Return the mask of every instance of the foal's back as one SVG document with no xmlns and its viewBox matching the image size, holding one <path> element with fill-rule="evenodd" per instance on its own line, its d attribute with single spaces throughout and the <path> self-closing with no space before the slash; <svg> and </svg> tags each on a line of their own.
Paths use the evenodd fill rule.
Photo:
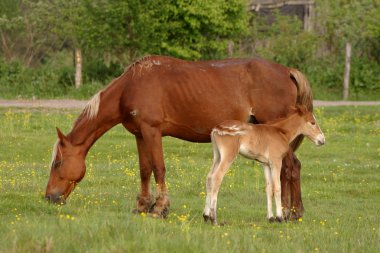
<svg viewBox="0 0 380 253">
<path fill-rule="evenodd" d="M 280 158 L 287 152 L 289 148 L 284 130 L 276 126 L 265 124 L 258 124 L 256 125 L 239 121 L 232 120 L 228 120 L 216 126 L 212 133 L 213 142 L 219 150 L 223 149 L 226 145 L 232 148 L 231 146 L 235 146 L 234 150 L 247 158 L 257 160 L 261 162 L 268 163 L 272 156 L 274 155 L 278 158 Z"/>
</svg>

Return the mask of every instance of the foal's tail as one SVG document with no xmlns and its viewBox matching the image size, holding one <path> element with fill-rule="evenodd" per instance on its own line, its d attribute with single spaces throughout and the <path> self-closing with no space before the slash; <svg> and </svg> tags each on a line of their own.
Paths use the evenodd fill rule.
<svg viewBox="0 0 380 253">
<path fill-rule="evenodd" d="M 307 79 L 299 70 L 295 69 L 289 69 L 290 78 L 292 79 L 295 84 L 297 88 L 297 99 L 296 104 L 298 105 L 302 105 L 306 107 L 308 111 L 312 112 L 313 110 L 313 101 L 311 88 Z M 302 142 L 304 138 L 304 136 L 300 135 L 302 136 L 297 137 L 290 145 L 294 151 L 299 147 Z"/>
</svg>

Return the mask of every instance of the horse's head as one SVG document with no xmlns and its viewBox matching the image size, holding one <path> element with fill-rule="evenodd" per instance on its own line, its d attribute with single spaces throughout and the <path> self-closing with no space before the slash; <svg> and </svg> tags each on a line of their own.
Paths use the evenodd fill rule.
<svg viewBox="0 0 380 253">
<path fill-rule="evenodd" d="M 303 118 L 304 122 L 304 123 L 301 127 L 301 133 L 308 138 L 318 146 L 325 144 L 325 139 L 324 135 L 316 121 L 316 119 L 312 112 L 310 112 L 305 108 L 307 107 L 300 106 L 302 107 L 297 107 L 298 116 L 299 115 Z"/>
<path fill-rule="evenodd" d="M 74 146 L 66 136 L 57 128 L 58 140 L 54 147 L 51 166 L 50 177 L 47 186 L 46 190 L 45 197 L 48 201 L 55 203 L 65 203 L 66 199 L 73 190 L 78 182 L 84 177 L 86 168 L 85 163 L 85 153 L 81 146 Z"/>
</svg>

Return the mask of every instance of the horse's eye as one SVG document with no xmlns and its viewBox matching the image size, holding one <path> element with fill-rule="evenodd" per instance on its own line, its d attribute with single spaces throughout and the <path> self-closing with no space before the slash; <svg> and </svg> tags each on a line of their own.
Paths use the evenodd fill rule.
<svg viewBox="0 0 380 253">
<path fill-rule="evenodd" d="M 60 159 L 59 161 L 55 161 L 53 165 L 53 168 L 56 169 L 57 169 L 61 166 L 62 162 Z"/>
<path fill-rule="evenodd" d="M 311 122 L 311 123 L 313 126 L 316 125 L 316 122 Z"/>
</svg>

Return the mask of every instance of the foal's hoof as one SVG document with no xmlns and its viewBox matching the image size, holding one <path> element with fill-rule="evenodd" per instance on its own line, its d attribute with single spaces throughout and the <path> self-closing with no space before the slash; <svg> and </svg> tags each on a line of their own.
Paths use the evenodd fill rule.
<svg viewBox="0 0 380 253">
<path fill-rule="evenodd" d="M 210 220 L 212 225 L 215 226 L 219 225 L 218 224 L 216 219 L 211 217 L 211 216 L 204 214 L 203 213 L 204 222 L 206 223 Z"/>
<path fill-rule="evenodd" d="M 277 215 L 276 220 L 277 222 L 281 223 L 285 220 L 281 217 L 278 217 Z"/>
<path fill-rule="evenodd" d="M 275 218 L 273 216 L 268 219 L 268 220 L 270 223 L 274 223 L 275 222 Z"/>
</svg>

